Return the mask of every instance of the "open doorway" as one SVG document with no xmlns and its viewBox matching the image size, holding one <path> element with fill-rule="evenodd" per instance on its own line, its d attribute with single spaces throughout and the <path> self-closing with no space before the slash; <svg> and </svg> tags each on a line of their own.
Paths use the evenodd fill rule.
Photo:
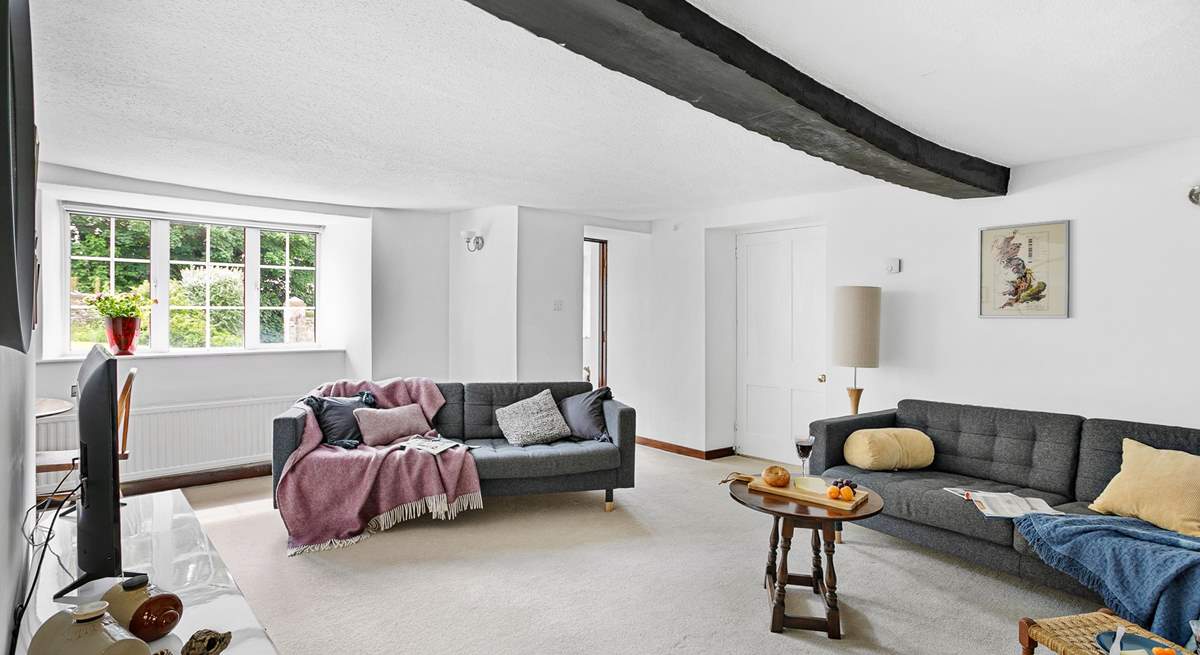
<svg viewBox="0 0 1200 655">
<path fill-rule="evenodd" d="M 583 379 L 590 382 L 597 388 L 607 386 L 607 264 L 608 244 L 607 240 L 585 237 L 583 246 L 584 264 L 583 289 L 583 350 L 582 354 L 583 370 Z"/>
</svg>

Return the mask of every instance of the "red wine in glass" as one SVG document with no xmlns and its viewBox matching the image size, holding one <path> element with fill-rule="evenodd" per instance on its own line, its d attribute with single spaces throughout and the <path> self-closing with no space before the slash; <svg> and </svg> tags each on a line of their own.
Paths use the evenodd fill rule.
<svg viewBox="0 0 1200 655">
<path fill-rule="evenodd" d="M 797 435 L 794 440 L 797 453 L 801 461 L 801 476 L 809 476 L 809 461 L 815 442 L 815 438 L 811 435 Z"/>
</svg>

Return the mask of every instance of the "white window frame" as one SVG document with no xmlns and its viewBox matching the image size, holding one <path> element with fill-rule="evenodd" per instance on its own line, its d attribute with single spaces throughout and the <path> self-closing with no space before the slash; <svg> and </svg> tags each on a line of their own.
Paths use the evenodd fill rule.
<svg viewBox="0 0 1200 655">
<path fill-rule="evenodd" d="M 158 354 L 187 354 L 232 353 L 247 351 L 296 350 L 322 349 L 320 325 L 314 325 L 314 342 L 288 343 L 279 343 L 261 343 L 260 324 L 260 235 L 262 230 L 312 234 L 315 240 L 314 264 L 315 284 L 313 310 L 319 312 L 322 263 L 322 243 L 323 225 L 291 224 L 155 211 L 75 202 L 61 202 L 60 207 L 60 229 L 62 234 L 59 261 L 62 273 L 60 286 L 61 336 L 58 351 L 65 357 L 85 354 L 71 350 L 70 286 L 71 282 L 71 214 L 85 214 L 119 218 L 150 220 L 150 277 L 151 299 L 158 301 L 150 307 L 152 329 L 149 349 L 139 348 L 137 353 Z M 244 334 L 242 347 L 170 348 L 169 332 L 170 226 L 172 222 L 231 226 L 245 229 L 244 294 Z M 110 244 L 116 234 L 110 228 Z M 211 337 L 206 329 L 206 345 Z M 112 276 L 110 262 L 110 290 Z"/>
</svg>

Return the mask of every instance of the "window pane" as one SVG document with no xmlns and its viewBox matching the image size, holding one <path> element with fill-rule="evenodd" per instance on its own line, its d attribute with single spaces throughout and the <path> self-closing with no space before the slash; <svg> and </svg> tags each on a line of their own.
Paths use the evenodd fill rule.
<svg viewBox="0 0 1200 655">
<path fill-rule="evenodd" d="M 170 223 L 170 260 L 196 261 L 205 262 L 205 226 L 200 224 L 182 223 Z"/>
<path fill-rule="evenodd" d="M 146 220 L 140 220 L 120 218 L 114 220 L 114 250 L 116 258 L 143 259 L 149 260 L 150 256 L 150 222 Z"/>
<path fill-rule="evenodd" d="M 292 266 L 305 266 L 310 267 L 315 265 L 315 235 L 311 234 L 293 233 L 290 236 L 290 254 Z"/>
<path fill-rule="evenodd" d="M 260 307 L 282 307 L 286 301 L 285 270 L 281 269 L 261 268 L 260 273 Z"/>
<path fill-rule="evenodd" d="M 244 322 L 244 312 L 240 310 L 211 310 L 211 347 L 239 347 L 243 345 Z"/>
<path fill-rule="evenodd" d="M 105 261 L 83 260 L 71 260 L 71 282 L 70 286 L 71 296 L 71 304 L 83 304 L 83 297 L 109 291 L 109 263 Z"/>
<path fill-rule="evenodd" d="M 244 305 L 244 269 L 240 267 L 214 266 L 210 267 L 210 294 L 209 305 L 215 307 L 237 307 Z"/>
<path fill-rule="evenodd" d="M 294 299 L 298 299 L 304 306 L 311 307 L 315 306 L 315 272 L 307 270 L 293 270 L 291 273 L 291 281 L 290 296 L 289 300 Z M 289 302 L 289 306 L 294 303 Z"/>
<path fill-rule="evenodd" d="M 288 312 L 290 335 L 289 343 L 310 343 L 315 342 L 315 310 L 311 309 L 289 309 Z"/>
<path fill-rule="evenodd" d="M 284 339 L 284 332 L 283 328 L 284 320 L 284 310 L 260 310 L 260 343 L 283 343 Z"/>
<path fill-rule="evenodd" d="M 93 344 L 102 343 L 108 343 L 103 319 L 92 306 L 70 307 L 70 331 L 71 351 L 87 351 Z"/>
<path fill-rule="evenodd" d="M 205 346 L 205 310 L 179 310 L 171 309 L 170 314 L 170 346 L 174 348 L 200 348 Z"/>
<path fill-rule="evenodd" d="M 108 257 L 110 253 L 109 248 L 109 219 L 105 217 L 77 214 L 71 214 L 71 254 L 78 256 Z"/>
<path fill-rule="evenodd" d="M 244 228 L 214 225 L 210 227 L 210 261 L 224 263 L 244 263 L 245 233 Z"/>
<path fill-rule="evenodd" d="M 269 265 L 285 265 L 285 244 L 287 233 L 274 231 L 269 231 L 263 230 L 260 234 L 261 263 Z"/>
<path fill-rule="evenodd" d="M 169 305 L 173 307 L 184 306 L 206 306 L 207 302 L 206 297 L 207 271 L 205 265 L 171 264 L 170 269 L 169 294 Z"/>
<path fill-rule="evenodd" d="M 150 294 L 149 272 L 150 268 L 150 263 L 138 263 L 116 262 L 114 266 L 114 287 L 116 292 L 135 292 L 149 298 Z"/>
</svg>

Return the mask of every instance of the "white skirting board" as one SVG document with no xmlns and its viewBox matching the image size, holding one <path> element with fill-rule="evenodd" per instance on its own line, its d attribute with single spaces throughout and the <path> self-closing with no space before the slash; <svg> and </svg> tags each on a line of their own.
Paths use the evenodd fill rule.
<svg viewBox="0 0 1200 655">
<path fill-rule="evenodd" d="M 238 465 L 271 461 L 272 419 L 296 402 L 296 398 L 290 396 L 195 403 L 132 409 L 128 439 L 129 460 L 121 463 L 121 480 L 129 481 Z M 79 448 L 77 415 L 73 412 L 37 421 L 37 450 L 62 450 Z M 36 475 L 37 492 L 50 492 L 63 477 L 61 472 Z M 73 473 L 62 489 L 70 490 L 77 482 Z"/>
</svg>

